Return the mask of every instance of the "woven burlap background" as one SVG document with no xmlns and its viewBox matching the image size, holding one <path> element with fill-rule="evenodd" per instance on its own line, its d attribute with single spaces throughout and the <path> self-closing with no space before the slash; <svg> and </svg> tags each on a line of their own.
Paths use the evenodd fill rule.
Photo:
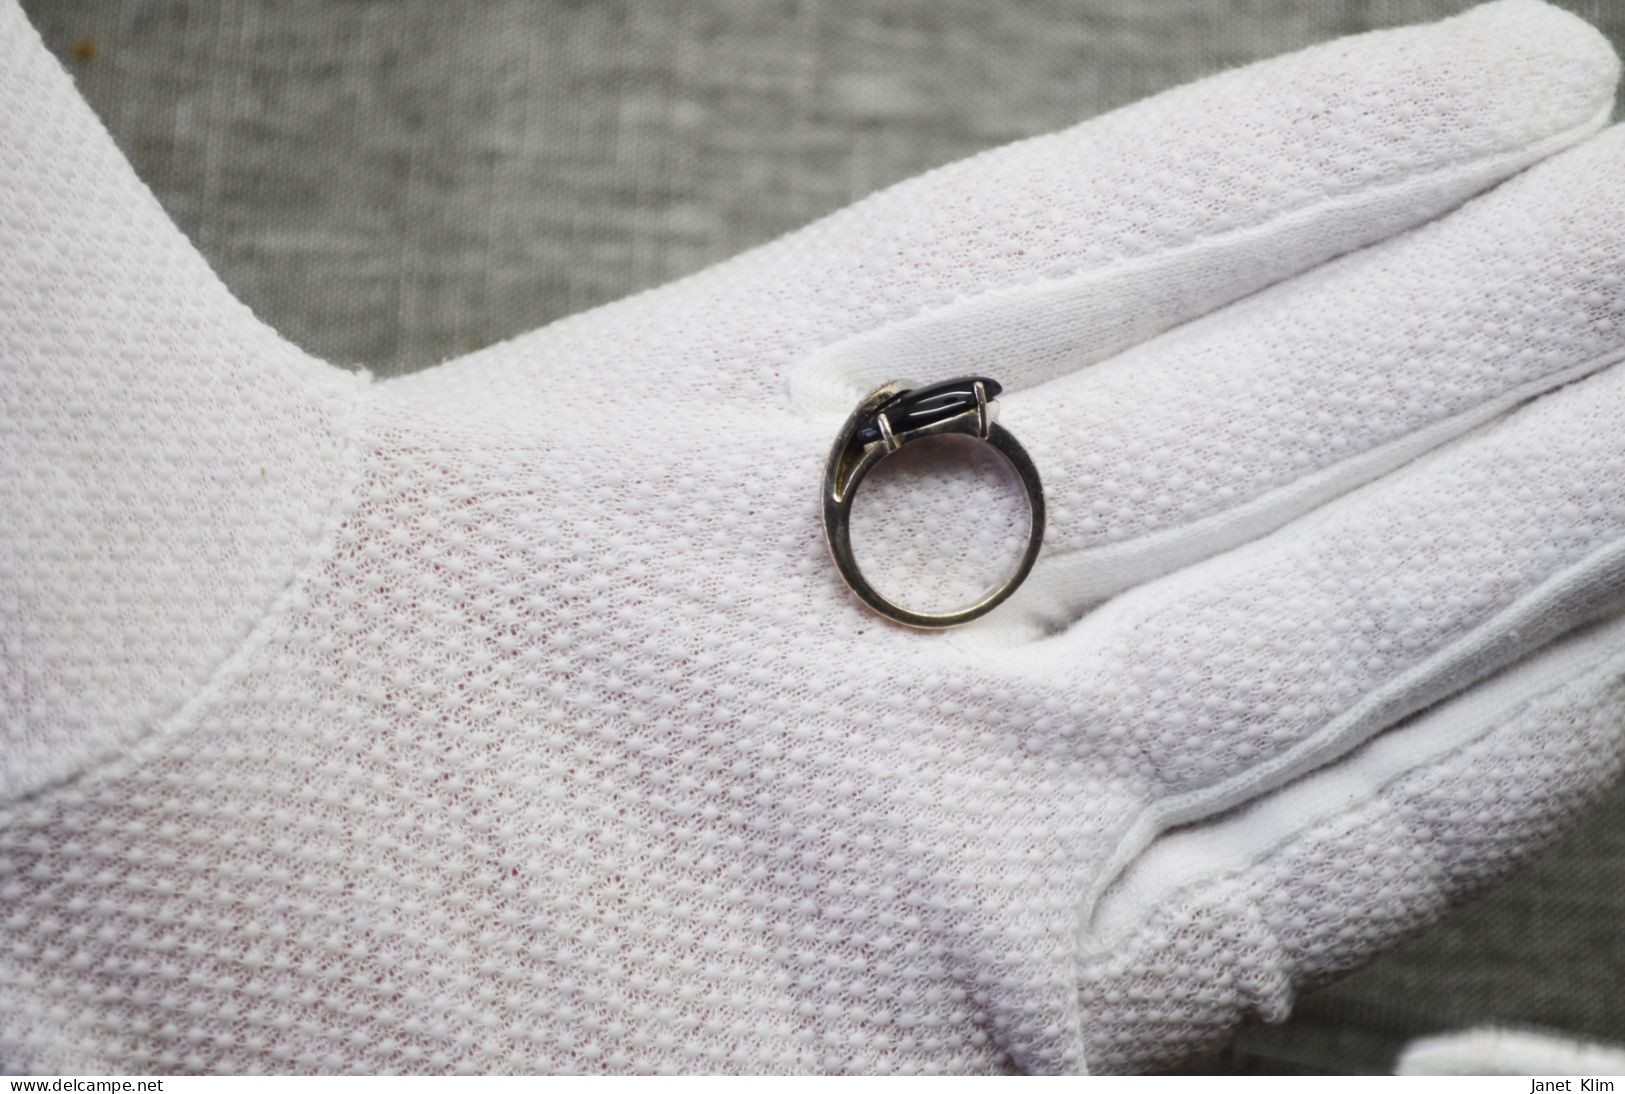
<svg viewBox="0 0 1625 1094">
<path fill-rule="evenodd" d="M 1056 128 L 1210 72 L 1362 29 L 1442 16 L 1468 5 L 1450 0 L 821 0 L 491 0 L 347 0 L 24 0 L 26 8 L 156 195 L 237 293 L 274 326 L 319 356 L 386 374 L 414 369 L 700 268 L 910 175 L 1002 142 Z M 1384 1071 L 1409 1036 L 1493 1019 L 1612 1039 L 1625 1035 L 1625 789 L 1592 810 L 1583 826 L 1518 877 L 1349 979 L 1306 997 L 1284 1026 L 1252 1028 L 1198 1070 Z M 1596 0 L 1570 5 L 1625 46 L 1625 6 Z"/>
</svg>

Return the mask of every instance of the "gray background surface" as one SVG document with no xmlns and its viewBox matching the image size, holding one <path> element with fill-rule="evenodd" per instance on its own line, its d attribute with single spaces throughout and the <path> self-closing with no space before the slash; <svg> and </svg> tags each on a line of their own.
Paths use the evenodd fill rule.
<svg viewBox="0 0 1625 1094">
<path fill-rule="evenodd" d="M 889 183 L 996 144 L 1056 128 L 1210 72 L 1360 30 L 1441 16 L 1471 6 L 1454 0 L 807 0 L 569 0 L 484 2 L 323 0 L 24 0 L 25 8 L 160 200 L 236 293 L 277 329 L 319 356 L 386 374 L 416 369 L 688 272 L 775 236 Z M 1195 1070 L 1385 1071 L 1408 1036 L 1493 1019 L 1625 1041 L 1625 788 L 1616 788 L 1559 847 L 1507 884 L 1347 980 L 1306 997 L 1284 1026 L 1253 1028 Z M 1625 45 L 1625 6 L 1598 0 L 1568 5 Z"/>
</svg>

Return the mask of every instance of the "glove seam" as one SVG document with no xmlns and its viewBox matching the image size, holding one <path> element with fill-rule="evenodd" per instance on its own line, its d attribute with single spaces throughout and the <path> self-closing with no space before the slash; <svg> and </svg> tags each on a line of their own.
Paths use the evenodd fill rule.
<svg viewBox="0 0 1625 1094">
<path fill-rule="evenodd" d="M 1399 783 L 1434 773 L 1505 725 L 1527 714 L 1533 707 L 1570 688 L 1588 682 L 1596 676 L 1613 670 L 1622 659 L 1618 650 L 1605 647 L 1566 677 L 1529 693 L 1495 719 L 1486 721 L 1480 730 L 1413 767 L 1394 772 L 1374 786 L 1374 793 L 1345 808 L 1318 817 L 1309 828 L 1292 829 L 1254 855 L 1244 864 L 1227 871 L 1194 879 L 1169 891 L 1167 905 L 1176 904 L 1193 892 L 1234 882 L 1251 869 L 1274 858 L 1318 828 L 1334 824 L 1361 811 Z M 1079 962 L 1107 954 L 1150 926 L 1102 938 L 1096 946 L 1080 947 Z M 1348 758 L 1345 754 L 1298 775 L 1292 782 L 1277 786 L 1256 797 L 1231 806 L 1239 809 L 1264 797 L 1275 794 Z M 1080 935 L 1087 934 L 1087 922 L 1081 922 Z M 1088 909 L 1091 915 L 1099 894 Z M 1384 733 L 1400 728 L 1398 723 Z M 1157 834 L 1167 831 L 1166 825 Z M 1102 894 L 1109 885 L 1101 887 Z"/>
<path fill-rule="evenodd" d="M 62 787 L 98 777 L 110 769 L 145 758 L 156 742 L 183 731 L 267 641 L 298 591 L 309 583 L 310 576 L 330 558 L 336 534 L 360 483 L 365 462 L 362 453 L 373 378 L 369 370 L 360 367 L 339 383 L 347 383 L 352 389 L 347 406 L 334 416 L 334 436 L 339 442 L 338 470 L 311 537 L 305 541 L 286 579 L 266 601 L 245 634 L 220 657 L 195 689 L 145 727 L 78 763 L 70 773 L 37 783 L 6 799 L 0 799 L 0 823 L 14 811 Z M 336 391 L 329 382 L 309 388 L 316 397 L 332 398 Z"/>
<path fill-rule="evenodd" d="M 1158 910 L 1143 925 L 1096 939 L 1092 945 L 1080 945 L 1077 952 L 1078 982 L 1084 984 L 1083 966 L 1132 950 L 1139 942 L 1171 924 L 1176 909 L 1188 907 L 1226 889 L 1243 889 L 1246 876 L 1304 843 L 1319 829 L 1338 826 L 1379 802 L 1397 808 L 1385 795 L 1401 784 L 1431 778 L 1499 730 L 1570 688 L 1582 687 L 1599 676 L 1618 672 L 1621 658 L 1617 650 L 1603 648 L 1571 674 L 1521 698 L 1500 717 L 1486 720 L 1480 730 L 1415 766 L 1394 772 L 1374 786 L 1372 794 L 1339 810 L 1317 817 L 1309 827 L 1289 830 L 1244 863 L 1220 873 L 1198 877 L 1163 894 Z M 1269 943 L 1271 954 L 1283 959 L 1279 986 L 1287 1006 L 1302 991 L 1326 978 L 1300 975 L 1300 971 L 1286 966 L 1287 948 L 1279 931 L 1267 916 L 1250 914 L 1254 906 L 1248 904 L 1249 918 Z M 1458 904 L 1493 878 L 1484 876 L 1471 889 L 1452 892 L 1445 885 L 1436 886 L 1437 902 L 1405 925 L 1386 949 L 1438 919 L 1448 905 Z M 1253 982 L 1248 979 L 1237 979 L 1238 996 L 1225 1004 L 1236 1016 L 1249 1007 L 1267 1020 L 1280 1020 L 1265 1016 L 1261 1004 L 1269 1001 L 1256 991 L 1242 995 Z M 1579 814 L 1578 808 L 1536 845 L 1511 854 L 1501 874 L 1520 865 L 1541 846 L 1548 846 Z M 1583 792 L 1593 798 L 1601 788 L 1594 786 Z M 1080 939 L 1087 933 L 1080 923 Z"/>
<path fill-rule="evenodd" d="M 1313 516 L 1322 507 L 1470 435 L 1480 428 L 1487 428 L 1535 400 L 1625 360 L 1625 348 L 1616 347 L 1576 365 L 1508 390 L 1449 417 L 1435 419 L 1299 477 L 1245 498 L 1239 505 L 1211 512 L 1188 523 L 1168 526 L 1134 539 L 1095 546 L 1080 546 L 1047 554 L 1047 566 L 1036 574 L 1037 582 L 1048 587 L 1057 578 L 1053 571 L 1059 564 L 1088 562 L 1099 570 L 1102 556 L 1146 554 L 1167 542 L 1192 536 L 1207 545 L 1215 542 L 1214 526 L 1239 517 L 1245 509 L 1268 509 L 1296 491 L 1304 491 L 1310 500 L 1248 535 L 1219 541 L 1221 546 L 1144 575 L 1116 591 L 1074 602 L 1061 587 L 1046 599 L 1065 601 L 1061 614 L 1073 618 L 1082 610 L 1184 568 L 1201 564 L 1225 552 L 1264 539 L 1291 522 Z M 1369 462 L 1370 470 L 1356 473 L 1340 488 L 1330 481 L 1312 486 L 1313 480 L 1338 480 L 1350 467 Z M 1443 434 L 1413 447 L 1413 442 L 1433 431 Z"/>
<path fill-rule="evenodd" d="M 866 343 L 905 333 L 911 327 L 937 325 L 963 311 L 997 306 L 1025 296 L 1061 292 L 1074 285 L 1135 276 L 1172 262 L 1186 262 L 1206 252 L 1223 252 L 1256 239 L 1266 239 L 1302 220 L 1313 223 L 1344 208 L 1408 190 L 1428 190 L 1453 177 L 1471 176 L 1499 160 L 1518 165 L 1506 175 L 1490 178 L 1423 222 L 1399 226 L 1396 231 L 1363 243 L 1356 242 L 1308 264 L 1287 269 L 1254 288 L 1164 326 L 1143 333 L 1099 359 L 1065 369 L 1034 384 L 1012 385 L 1012 390 L 1029 390 L 1112 358 L 1126 350 L 1318 266 L 1436 220 L 1522 172 L 1604 128 L 1613 113 L 1612 95 L 1607 102 L 1583 122 L 1530 143 L 1509 146 L 1367 189 L 1341 191 L 1274 214 L 1259 222 L 1199 237 L 1183 245 L 1092 267 L 1074 267 L 1056 274 L 992 288 L 934 307 L 926 303 L 879 325 L 843 334 L 811 349 L 785 373 L 790 411 L 808 419 L 847 406 L 863 384 L 850 384 L 843 365 L 865 362 L 877 355 L 865 351 Z"/>
<path fill-rule="evenodd" d="M 1260 799 L 1344 759 L 1427 706 L 1459 693 L 1511 662 L 1504 654 L 1499 663 L 1478 672 L 1473 678 L 1386 722 L 1383 728 L 1345 746 L 1332 755 L 1268 784 L 1245 798 L 1230 802 L 1214 791 L 1239 782 L 1235 777 L 1148 805 L 1128 821 L 1102 861 L 1101 871 L 1082 902 L 1076 927 L 1078 938 L 1083 939 L 1103 894 L 1114 885 L 1157 836 L 1175 827 L 1204 820 Z M 1531 606 L 1551 601 L 1553 586 L 1560 590 L 1577 575 L 1585 575 L 1596 562 L 1625 553 L 1625 540 L 1612 540 L 1551 576 L 1451 644 L 1434 651 L 1424 662 L 1432 672 L 1440 661 L 1448 664 L 1482 634 L 1487 623 L 1519 616 Z M 1346 711 L 1292 747 L 1251 771 L 1290 768 L 1292 757 L 1324 753 L 1340 735 L 1329 734 L 1326 728 L 1353 721 Z M 1190 801 L 1212 799 L 1213 805 L 1193 812 Z M 1534 648 L 1546 648 L 1563 635 L 1553 634 Z M 1394 679 L 1402 680 L 1422 675 L 1411 671 Z M 1586 620 L 1575 620 L 1569 634 Z"/>
</svg>

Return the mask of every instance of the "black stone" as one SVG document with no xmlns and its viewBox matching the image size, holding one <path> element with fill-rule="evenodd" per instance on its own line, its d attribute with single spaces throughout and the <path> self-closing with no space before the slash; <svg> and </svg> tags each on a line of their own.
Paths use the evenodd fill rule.
<svg viewBox="0 0 1625 1094">
<path fill-rule="evenodd" d="M 987 399 L 992 402 L 1003 390 L 997 381 L 981 376 L 964 376 L 897 393 L 876 409 L 875 417 L 884 412 L 894 434 L 899 434 L 944 420 L 977 408 L 977 401 L 974 384 L 981 381 Z M 883 439 L 877 422 L 873 419 L 855 433 L 857 444 L 864 445 Z"/>
</svg>

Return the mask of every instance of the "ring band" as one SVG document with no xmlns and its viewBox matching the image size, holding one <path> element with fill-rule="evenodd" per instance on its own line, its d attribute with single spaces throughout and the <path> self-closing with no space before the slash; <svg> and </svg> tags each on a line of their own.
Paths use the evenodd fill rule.
<svg viewBox="0 0 1625 1094">
<path fill-rule="evenodd" d="M 872 610 L 897 622 L 917 628 L 943 628 L 962 624 L 986 614 L 1010 596 L 1028 576 L 1040 550 L 1045 522 L 1045 504 L 1040 478 L 1031 458 L 1011 433 L 995 421 L 1000 384 L 988 377 L 966 376 L 926 386 L 900 380 L 888 382 L 866 396 L 845 422 L 834 443 L 824 469 L 822 503 L 824 531 L 838 572 L 855 595 Z M 967 434 L 995 448 L 1013 466 L 1025 488 L 1030 510 L 1029 536 L 1024 553 L 1010 576 L 988 594 L 967 607 L 940 613 L 917 612 L 896 604 L 880 594 L 864 577 L 852 552 L 849 521 L 854 498 L 865 477 L 885 458 L 912 442 L 945 434 Z"/>
</svg>

